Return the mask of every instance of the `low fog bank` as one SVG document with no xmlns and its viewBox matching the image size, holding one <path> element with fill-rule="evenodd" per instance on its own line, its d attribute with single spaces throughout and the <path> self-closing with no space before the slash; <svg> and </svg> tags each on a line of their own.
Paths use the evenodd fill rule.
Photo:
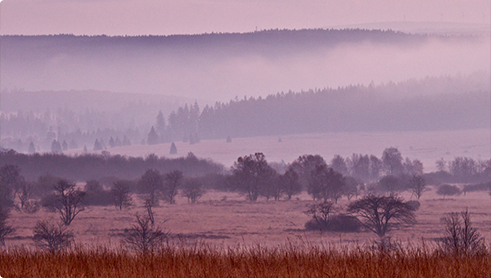
<svg viewBox="0 0 491 278">
<path fill-rule="evenodd" d="M 398 81 L 429 76 L 468 74 L 478 70 L 490 71 L 490 37 L 459 36 L 451 37 L 441 36 L 411 35 L 389 31 L 347 30 L 271 30 L 244 34 L 211 34 L 187 36 L 152 37 L 112 37 L 40 36 L 34 37 L 2 36 L 1 88 L 10 90 L 21 89 L 30 91 L 47 90 L 101 90 L 183 96 L 189 98 L 226 101 L 237 96 L 264 96 L 271 93 L 291 90 L 296 91 L 319 88 Z"/>
</svg>

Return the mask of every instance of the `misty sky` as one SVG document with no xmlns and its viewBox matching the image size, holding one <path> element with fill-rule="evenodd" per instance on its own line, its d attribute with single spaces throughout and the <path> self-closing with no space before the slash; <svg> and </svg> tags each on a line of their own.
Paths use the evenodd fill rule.
<svg viewBox="0 0 491 278">
<path fill-rule="evenodd" d="M 323 28 L 341 25 L 377 22 L 407 21 L 432 22 L 490 23 L 491 1 L 487 0 L 324 0 L 208 0 L 201 1 L 185 0 L 3 0 L 0 5 L 0 33 L 5 34 L 56 34 L 63 33 L 84 34 L 133 35 L 150 34 L 157 35 L 180 34 L 192 34 L 210 32 L 248 32 L 257 29 L 292 28 Z"/>
</svg>

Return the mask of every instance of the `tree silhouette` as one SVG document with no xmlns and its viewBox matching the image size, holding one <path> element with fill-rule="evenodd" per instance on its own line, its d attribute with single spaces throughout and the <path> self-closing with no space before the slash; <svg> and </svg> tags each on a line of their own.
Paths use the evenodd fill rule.
<svg viewBox="0 0 491 278">
<path fill-rule="evenodd" d="M 158 144 L 159 142 L 159 137 L 153 126 L 148 134 L 147 144 L 148 143 L 150 145 Z"/>
<path fill-rule="evenodd" d="M 175 197 L 178 193 L 178 189 L 181 185 L 183 177 L 183 173 L 182 172 L 178 170 L 174 170 L 165 174 L 164 177 L 165 183 L 164 181 L 163 194 L 165 199 L 171 204 L 175 204 Z"/>
<path fill-rule="evenodd" d="M 86 193 L 75 188 L 75 183 L 70 183 L 66 180 L 62 179 L 54 186 L 54 192 L 56 197 L 54 203 L 50 205 L 52 205 L 56 211 L 60 212 L 60 218 L 65 225 L 68 226 L 80 212 L 84 211 L 85 209 L 83 202 Z"/>
<path fill-rule="evenodd" d="M 159 171 L 152 169 L 148 169 L 141 177 L 139 181 L 138 180 L 139 191 L 145 195 L 144 199 L 149 201 L 151 206 L 155 206 L 158 205 L 159 197 L 158 195 L 160 191 L 162 191 L 164 183 L 163 182 L 163 178 Z"/>
<path fill-rule="evenodd" d="M 128 207 L 132 204 L 132 199 L 130 195 L 130 187 L 127 182 L 123 181 L 115 181 L 111 189 L 111 193 L 112 193 L 115 206 L 122 210 L 123 207 Z"/>
<path fill-rule="evenodd" d="M 414 208 L 411 206 L 400 197 L 390 196 L 382 196 L 368 195 L 360 199 L 353 202 L 348 205 L 347 211 L 355 215 L 360 218 L 359 220 L 364 227 L 375 233 L 382 238 L 397 224 L 411 224 L 415 223 L 415 219 Z"/>
<path fill-rule="evenodd" d="M 242 157 L 239 157 L 232 167 L 232 177 L 237 189 L 246 193 L 247 195 L 247 199 L 251 201 L 256 201 L 260 194 L 273 180 L 272 179 L 276 173 L 268 164 L 263 153 L 257 153 Z"/>
<path fill-rule="evenodd" d="M 177 154 L 177 148 L 174 142 L 172 142 L 171 145 L 170 149 L 169 154 Z"/>
</svg>

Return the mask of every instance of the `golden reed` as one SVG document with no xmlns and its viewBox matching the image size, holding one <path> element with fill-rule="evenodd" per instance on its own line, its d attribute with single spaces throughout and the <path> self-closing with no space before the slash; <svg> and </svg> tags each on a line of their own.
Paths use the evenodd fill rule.
<svg viewBox="0 0 491 278">
<path fill-rule="evenodd" d="M 58 253 L 52 253 L 20 248 L 16 248 L 0 251 L 0 276 L 7 278 L 16 277 L 41 277 L 45 278 L 74 277 L 236 277 L 350 277 L 356 278 L 399 277 L 413 278 L 418 277 L 491 277 L 491 252 L 475 255 L 454 255 L 444 253 L 435 248 L 417 247 L 401 247 L 386 251 L 359 246 L 341 247 L 296 246 L 291 244 L 273 248 L 260 246 L 214 247 L 201 243 L 190 245 L 169 245 L 157 251 L 145 255 L 132 253 L 120 248 L 95 247 L 91 248 L 78 246 Z"/>
</svg>

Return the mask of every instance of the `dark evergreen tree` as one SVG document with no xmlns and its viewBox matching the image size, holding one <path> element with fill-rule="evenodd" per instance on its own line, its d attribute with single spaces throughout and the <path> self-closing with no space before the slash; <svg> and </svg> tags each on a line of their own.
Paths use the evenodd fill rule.
<svg viewBox="0 0 491 278">
<path fill-rule="evenodd" d="M 64 141 L 63 139 L 63 141 L 61 146 L 63 151 L 69 150 L 68 149 L 68 144 L 65 139 Z"/>
<path fill-rule="evenodd" d="M 29 149 L 28 150 L 29 154 L 33 154 L 36 153 L 36 150 L 33 142 L 31 141 L 29 145 Z"/>
<path fill-rule="evenodd" d="M 94 143 L 94 151 L 98 151 L 103 149 L 103 147 L 97 138 Z"/>
<path fill-rule="evenodd" d="M 171 145 L 169 154 L 177 154 L 177 148 L 174 142 L 172 142 Z"/>
<path fill-rule="evenodd" d="M 147 143 L 150 145 L 158 144 L 159 142 L 159 137 L 156 132 L 154 127 L 152 125 L 152 127 L 148 135 Z"/>
<path fill-rule="evenodd" d="M 56 154 L 61 154 L 62 152 L 62 148 L 60 144 L 57 140 L 53 140 L 51 147 L 51 151 Z"/>
<path fill-rule="evenodd" d="M 112 136 L 111 136 L 108 143 L 109 143 L 110 148 L 114 148 L 115 146 L 115 142 Z"/>
</svg>

